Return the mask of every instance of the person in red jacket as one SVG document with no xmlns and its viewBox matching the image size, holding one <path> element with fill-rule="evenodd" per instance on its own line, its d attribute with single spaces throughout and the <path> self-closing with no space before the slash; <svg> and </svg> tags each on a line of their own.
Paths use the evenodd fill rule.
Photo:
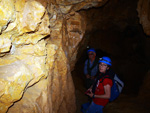
<svg viewBox="0 0 150 113">
<path fill-rule="evenodd" d="M 103 113 L 103 108 L 109 101 L 110 95 L 111 97 L 111 88 L 113 84 L 110 74 L 109 69 L 110 71 L 111 63 L 111 59 L 108 57 L 104 57 L 106 56 L 102 57 L 99 61 L 99 73 L 97 78 L 95 82 L 95 84 L 94 84 L 88 89 L 86 94 L 90 97 L 92 98 L 92 102 L 90 104 L 88 103 L 82 105 L 82 110 L 80 110 L 84 113 Z"/>
</svg>

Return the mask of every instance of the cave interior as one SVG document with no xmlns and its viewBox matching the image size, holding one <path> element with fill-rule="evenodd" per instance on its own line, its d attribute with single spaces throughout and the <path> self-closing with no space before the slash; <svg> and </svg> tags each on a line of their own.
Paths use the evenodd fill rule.
<svg viewBox="0 0 150 113">
<path fill-rule="evenodd" d="M 148 42 L 150 41 L 149 37 L 145 34 L 141 24 L 139 23 L 139 19 L 137 11 L 137 6 L 138 0 L 127 1 L 123 0 L 111 0 L 106 4 L 102 7 L 98 8 L 91 8 L 87 10 L 80 10 L 79 12 L 87 22 L 86 31 L 84 37 L 85 41 L 79 49 L 78 52 L 77 61 L 72 74 L 76 90 L 77 106 L 79 110 L 81 104 L 87 101 L 87 97 L 84 95 L 85 87 L 84 89 L 85 77 L 83 72 L 84 64 L 85 60 L 88 58 L 87 53 L 87 47 L 91 47 L 96 49 L 97 56 L 100 57 L 105 56 L 109 56 L 112 60 L 112 68 L 123 81 L 124 81 L 125 85 L 122 92 L 120 97 L 114 102 L 107 105 L 105 111 L 107 113 L 121 113 L 119 110 L 125 109 L 123 113 L 128 113 L 130 112 L 139 113 L 143 110 L 143 113 L 147 113 L 149 104 L 147 103 L 139 107 L 142 100 L 137 102 L 141 90 L 142 86 L 144 82 L 144 79 L 148 72 L 150 60 L 149 55 L 150 57 Z M 134 106 L 131 110 L 128 109 L 129 106 Z M 119 107 L 115 107 L 118 105 Z M 113 112 L 110 111 L 113 110 Z"/>
</svg>

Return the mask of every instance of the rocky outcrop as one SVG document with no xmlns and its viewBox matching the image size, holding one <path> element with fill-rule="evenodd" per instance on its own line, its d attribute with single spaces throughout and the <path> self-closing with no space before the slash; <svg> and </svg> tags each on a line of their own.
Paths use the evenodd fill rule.
<svg viewBox="0 0 150 113">
<path fill-rule="evenodd" d="M 140 24 L 141 24 L 146 35 L 150 36 L 150 1 L 148 0 L 139 0 L 137 9 L 140 22 Z M 146 57 L 147 55 L 148 62 L 150 62 L 150 58 L 149 60 L 150 57 L 150 53 L 149 51 L 150 45 L 149 44 L 150 40 L 148 39 L 146 39 L 146 49 L 148 49 L 144 52 L 146 52 Z"/>
<path fill-rule="evenodd" d="M 138 10 L 138 14 L 140 21 L 141 26 L 142 24 L 143 29 L 146 34 L 146 35 L 150 36 L 150 1 L 148 0 L 139 0 L 138 5 L 137 12 Z M 149 89 L 150 82 L 149 84 L 150 78 L 150 70 L 149 70 L 144 78 L 142 85 L 140 88 L 139 94 L 138 96 L 138 100 L 142 103 L 140 104 L 144 105 L 145 109 L 148 109 L 150 104 L 149 105 L 150 97 L 149 99 L 150 91 L 149 93 L 150 87 Z M 146 39 L 146 50 L 147 62 L 147 63 L 149 67 L 150 57 L 150 51 L 149 53 L 150 44 L 149 46 L 150 40 L 148 39 Z"/>
<path fill-rule="evenodd" d="M 74 69 L 73 68 L 76 61 L 76 56 L 86 28 L 86 23 L 76 11 L 83 9 L 87 9 L 91 7 L 98 7 L 106 3 L 108 1 L 106 0 L 53 0 L 49 1 L 39 0 L 1 0 L 0 3 L 0 57 L 0 112 L 3 113 L 7 112 L 10 113 L 74 113 L 76 109 L 75 100 L 75 92 L 73 83 L 70 71 Z"/>
<path fill-rule="evenodd" d="M 139 0 L 138 5 L 138 9 L 137 7 L 138 15 L 140 20 L 140 24 L 141 23 L 145 33 L 150 36 L 150 9 L 149 11 L 150 7 L 150 1 L 148 0 Z"/>
</svg>

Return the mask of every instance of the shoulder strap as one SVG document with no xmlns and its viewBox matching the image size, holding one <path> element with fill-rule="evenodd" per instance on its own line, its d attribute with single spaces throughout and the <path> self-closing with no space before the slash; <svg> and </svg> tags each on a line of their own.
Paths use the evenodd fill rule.
<svg viewBox="0 0 150 113">
<path fill-rule="evenodd" d="M 105 78 L 110 78 L 109 75 L 103 75 L 102 73 L 98 73 L 98 75 L 93 85 L 92 92 L 95 93 L 95 91 L 98 80 L 102 79 L 103 80 L 99 83 L 102 83 Z"/>
<path fill-rule="evenodd" d="M 108 78 L 112 80 L 112 79 L 109 75 L 105 75 L 107 76 L 102 77 L 102 81 L 99 82 L 102 83 L 105 78 Z"/>
</svg>

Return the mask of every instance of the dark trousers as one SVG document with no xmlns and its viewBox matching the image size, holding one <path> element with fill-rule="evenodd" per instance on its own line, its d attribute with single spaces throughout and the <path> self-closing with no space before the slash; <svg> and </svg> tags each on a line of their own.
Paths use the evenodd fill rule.
<svg viewBox="0 0 150 113">
<path fill-rule="evenodd" d="M 86 78 L 86 87 L 88 90 L 91 86 L 91 84 L 92 86 L 95 80 L 93 79 L 88 78 L 87 80 Z"/>
<path fill-rule="evenodd" d="M 91 84 L 92 86 L 95 81 L 96 80 L 88 78 L 87 80 L 86 78 L 86 89 L 89 89 L 91 86 Z M 91 102 L 92 100 L 92 98 L 88 96 L 88 101 Z"/>
</svg>

